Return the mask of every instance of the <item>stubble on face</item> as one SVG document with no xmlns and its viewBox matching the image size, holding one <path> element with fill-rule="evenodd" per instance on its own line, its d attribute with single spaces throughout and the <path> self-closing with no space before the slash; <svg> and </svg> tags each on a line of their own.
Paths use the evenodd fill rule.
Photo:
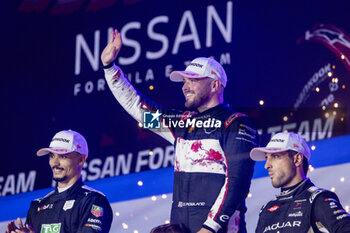
<svg viewBox="0 0 350 233">
<path fill-rule="evenodd" d="M 78 166 L 78 162 L 79 158 L 81 155 L 76 152 L 72 152 L 72 153 L 64 155 L 55 155 L 59 157 L 60 161 L 60 162 L 52 165 L 53 176 L 53 180 L 57 182 L 65 182 L 72 178 L 71 176 L 74 176 L 76 172 Z M 51 153 L 50 157 L 54 156 Z"/>
<path fill-rule="evenodd" d="M 280 188 L 289 187 L 296 175 L 296 167 L 292 160 L 288 155 L 288 153 L 286 153 L 282 155 L 281 154 L 279 159 L 273 159 L 275 160 L 271 162 L 271 168 L 268 169 L 271 180 L 272 186 L 275 188 Z"/>
<path fill-rule="evenodd" d="M 275 188 L 279 188 L 288 187 L 289 185 L 292 181 L 296 174 L 294 169 L 291 169 L 287 171 L 282 173 L 278 176 L 277 174 L 272 180 L 272 186 Z"/>
<path fill-rule="evenodd" d="M 199 80 L 197 82 L 194 86 L 184 91 L 184 94 L 186 99 L 185 106 L 190 109 L 197 109 L 202 106 L 209 102 L 211 98 L 210 93 L 210 89 L 211 81 L 208 77 L 207 79 Z"/>
<path fill-rule="evenodd" d="M 55 177 L 55 176 L 54 174 L 53 179 L 54 181 L 58 182 L 62 182 L 66 180 L 67 179 L 67 175 L 65 175 L 61 177 Z"/>
</svg>

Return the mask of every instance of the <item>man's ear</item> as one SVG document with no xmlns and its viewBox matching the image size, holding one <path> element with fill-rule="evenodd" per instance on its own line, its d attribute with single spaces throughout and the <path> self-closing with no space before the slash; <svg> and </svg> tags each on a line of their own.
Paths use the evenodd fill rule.
<svg viewBox="0 0 350 233">
<path fill-rule="evenodd" d="M 216 91 L 219 90 L 220 90 L 221 86 L 221 81 L 216 79 L 214 79 L 211 83 L 212 88 Z"/>
<path fill-rule="evenodd" d="M 300 153 L 298 153 L 294 155 L 294 162 L 296 166 L 302 166 L 303 160 L 303 155 Z"/>
<path fill-rule="evenodd" d="M 83 154 L 83 155 L 80 156 L 79 161 L 79 165 L 82 166 L 83 166 L 87 158 L 87 156 Z"/>
</svg>

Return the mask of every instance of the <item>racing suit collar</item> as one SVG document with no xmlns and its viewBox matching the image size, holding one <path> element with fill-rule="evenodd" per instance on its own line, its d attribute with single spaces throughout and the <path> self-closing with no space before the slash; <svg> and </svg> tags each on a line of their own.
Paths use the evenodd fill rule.
<svg viewBox="0 0 350 233">
<path fill-rule="evenodd" d="M 71 187 L 64 191 L 60 193 L 59 194 L 58 189 L 56 185 L 55 192 L 57 194 L 58 194 L 62 195 L 67 196 L 75 192 L 78 188 L 82 186 L 83 184 L 82 178 L 80 177 Z"/>
<path fill-rule="evenodd" d="M 224 108 L 228 108 L 229 106 L 228 104 L 224 102 L 224 103 L 216 105 L 217 106 L 208 109 L 204 111 L 199 113 L 197 110 L 198 114 L 195 115 L 195 117 L 206 115 L 211 115 L 212 117 L 212 114 L 216 114 L 218 111 L 223 109 Z"/>
<path fill-rule="evenodd" d="M 306 179 L 301 182 L 301 183 L 291 190 L 287 190 L 287 192 L 282 192 L 278 195 L 276 195 L 276 198 L 279 200 L 283 200 L 290 199 L 296 196 L 299 192 L 299 190 L 304 190 L 300 187 L 302 187 L 306 185 L 312 185 L 312 184 L 309 178 Z"/>
<path fill-rule="evenodd" d="M 293 190 L 301 184 L 304 180 L 301 180 L 301 181 L 294 185 L 286 188 L 281 188 L 281 190 L 280 195 L 286 193 L 288 193 Z"/>
</svg>

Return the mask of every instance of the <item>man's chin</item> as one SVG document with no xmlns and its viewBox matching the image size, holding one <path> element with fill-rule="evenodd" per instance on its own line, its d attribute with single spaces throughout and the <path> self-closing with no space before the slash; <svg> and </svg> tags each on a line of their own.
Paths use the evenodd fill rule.
<svg viewBox="0 0 350 233">
<path fill-rule="evenodd" d="M 67 177 L 65 176 L 61 177 L 53 177 L 53 180 L 57 181 L 55 182 L 60 182 L 65 181 Z"/>
<path fill-rule="evenodd" d="M 271 181 L 273 187 L 276 188 L 280 188 L 281 186 L 281 184 L 273 181 L 272 179 L 272 183 Z"/>
<path fill-rule="evenodd" d="M 185 107 L 189 109 L 195 109 L 196 107 L 194 102 L 192 102 L 186 101 L 185 103 Z"/>
</svg>

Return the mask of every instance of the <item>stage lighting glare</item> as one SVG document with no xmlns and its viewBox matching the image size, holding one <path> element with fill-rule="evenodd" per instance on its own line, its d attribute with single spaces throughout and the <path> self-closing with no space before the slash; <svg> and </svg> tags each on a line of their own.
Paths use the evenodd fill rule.
<svg viewBox="0 0 350 233">
<path fill-rule="evenodd" d="M 123 230 L 124 229 L 128 229 L 128 225 L 126 223 L 122 223 Z"/>
</svg>

